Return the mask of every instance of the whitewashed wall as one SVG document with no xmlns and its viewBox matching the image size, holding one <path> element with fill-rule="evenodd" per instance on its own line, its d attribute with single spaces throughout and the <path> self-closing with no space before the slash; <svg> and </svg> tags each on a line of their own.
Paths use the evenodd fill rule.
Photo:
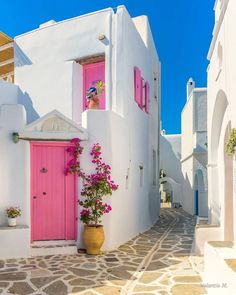
<svg viewBox="0 0 236 295">
<path fill-rule="evenodd" d="M 159 61 L 146 17 L 137 18 L 133 21 L 124 6 L 119 6 L 115 15 L 112 9 L 108 9 L 62 22 L 24 34 L 15 38 L 15 53 L 16 59 L 15 82 L 20 87 L 18 102 L 25 106 L 28 123 L 56 109 L 66 116 L 83 125 L 89 133 L 89 140 L 85 144 L 85 153 L 82 163 L 84 169 L 90 170 L 92 166 L 88 165 L 89 149 L 93 143 L 99 142 L 103 146 L 104 160 L 112 165 L 114 179 L 119 185 L 119 189 L 110 200 L 113 207 L 112 213 L 104 218 L 106 237 L 104 249 L 113 249 L 151 226 L 157 219 L 159 215 L 159 191 L 158 187 L 159 169 L 159 119 L 160 89 L 160 70 Z M 75 62 L 81 57 L 105 53 L 106 71 L 106 85 L 107 111 L 87 111 L 82 114 L 81 99 L 82 74 L 81 67 Z M 140 110 L 134 101 L 134 65 L 141 69 L 144 79 L 150 83 L 150 116 Z M 156 172 L 156 178 L 154 182 L 153 159 L 153 151 L 157 153 Z M 29 168 L 23 168 L 28 178 L 22 184 L 29 191 Z M 19 192 L 19 197 L 28 204 L 29 193 Z M 106 43 L 98 40 L 98 34 L 106 34 Z M 140 184 L 140 166 L 143 166 L 143 180 Z M 80 223 L 78 244 L 82 247 Z M 154 75 L 159 80 L 154 83 Z M 29 225 L 29 219 L 23 221 Z M 26 158 L 30 156 L 28 152 Z"/>
<path fill-rule="evenodd" d="M 27 150 L 26 146 L 23 142 L 17 147 L 12 140 L 11 133 L 20 130 L 24 129 L 26 116 L 24 107 L 20 105 L 16 105 L 20 90 L 16 85 L 2 81 L 0 81 L 0 155 L 1 153 L 0 162 L 1 195 L 0 198 L 0 225 L 3 225 L 7 223 L 5 212 L 5 208 L 9 206 L 16 205 L 21 206 L 24 212 L 20 219 L 23 224 L 29 224 L 28 216 L 29 218 L 28 205 L 25 198 L 27 193 L 27 189 L 24 185 L 27 175 L 26 169 L 27 167 L 26 154 Z"/>
<path fill-rule="evenodd" d="M 28 148 L 26 142 L 21 142 L 16 145 L 12 140 L 11 134 L 16 131 L 20 131 L 24 129 L 26 121 L 26 116 L 24 108 L 22 105 L 10 104 L 2 104 L 0 107 L 0 168 L 1 189 L 0 204 L 0 237 L 1 241 L 0 246 L 0 258 L 23 257 L 27 257 L 30 253 L 30 223 L 29 174 Z M 5 210 L 11 206 L 19 206 L 22 210 L 22 216 L 18 218 L 18 224 L 25 226 L 22 228 L 17 228 L 11 229 L 7 228 L 7 218 Z M 15 89 L 17 87 L 8 84 L 10 91 L 6 93 L 8 103 L 16 101 L 15 93 L 11 88 Z M 3 94 L 2 89 L 0 84 L 0 93 Z M 7 85 L 4 85 L 4 89 L 6 89 Z"/>
<path fill-rule="evenodd" d="M 117 57 L 113 65 L 112 80 L 118 82 L 113 84 L 112 112 L 100 111 L 87 111 L 83 113 L 83 127 L 87 128 L 90 135 L 89 144 L 98 141 L 102 144 L 105 158 L 112 166 L 114 179 L 119 183 L 119 189 L 110 200 L 113 208 L 113 212 L 104 218 L 105 229 L 107 238 L 105 242 L 104 249 L 112 249 L 130 239 L 137 234 L 146 230 L 156 221 L 159 215 L 159 184 L 157 179 L 155 187 L 152 182 L 153 174 L 153 168 L 152 151 L 156 150 L 158 160 L 158 138 L 157 133 L 159 113 L 158 102 L 154 97 L 153 71 L 159 75 L 159 69 L 158 60 L 151 66 L 152 62 L 157 56 L 155 51 L 150 47 L 146 48 L 142 40 L 125 8 L 121 5 L 114 16 L 117 28 L 123 28 L 113 35 L 116 41 L 114 51 Z M 140 110 L 134 101 L 134 91 L 133 78 L 134 66 L 138 66 L 141 69 L 144 79 L 150 82 L 151 90 L 151 111 L 150 116 Z M 143 166 L 143 184 L 140 186 L 140 166 Z M 159 165 L 157 161 L 156 166 L 156 174 L 158 179 Z"/>
<path fill-rule="evenodd" d="M 4 211 L 6 207 L 19 205 L 22 208 L 23 214 L 20 220 L 20 224 L 24 224 L 29 225 L 29 201 L 28 203 L 27 198 L 29 187 L 24 185 L 28 176 L 29 176 L 26 156 L 27 154 L 27 146 L 23 141 L 18 145 L 14 144 L 11 136 L 12 132 L 24 130 L 25 124 L 25 111 L 23 106 L 19 105 L 0 105 L 0 149 L 1 153 L 0 162 L 0 171 L 1 187 L 0 210 L 0 224 L 6 224 L 7 220 Z"/>
<path fill-rule="evenodd" d="M 198 212 L 199 216 L 207 216 L 208 212 L 207 197 L 207 92 L 206 88 L 195 88 L 193 87 L 188 96 L 187 101 L 183 109 L 181 116 L 182 139 L 181 146 L 181 153 L 182 157 L 181 161 L 182 165 L 183 185 L 183 191 L 182 204 L 184 209 L 191 214 L 195 214 L 195 189 L 199 192 Z M 202 178 L 198 177 L 202 175 Z M 197 183 L 199 187 L 196 187 Z"/>
<path fill-rule="evenodd" d="M 209 213 L 212 224 L 219 224 L 221 228 L 221 233 L 219 238 L 224 239 L 224 221 L 227 216 L 227 212 L 225 212 L 225 204 L 226 190 L 227 186 L 232 186 L 232 180 L 228 179 L 225 173 L 225 167 L 224 146 L 227 126 L 231 123 L 231 128 L 236 128 L 236 85 L 235 81 L 236 71 L 236 59 L 235 55 L 236 47 L 236 37 L 234 28 L 236 23 L 236 1 L 222 1 L 222 7 L 216 6 L 216 17 L 219 21 L 215 23 L 215 27 L 213 33 L 213 37 L 208 56 L 210 63 L 208 69 L 208 114 L 209 164 L 208 172 L 209 186 Z M 234 223 L 234 240 L 236 236 L 236 217 Z M 233 210 L 236 212 L 235 196 L 233 199 Z M 228 212 L 228 215 L 233 212 Z"/>
<path fill-rule="evenodd" d="M 167 176 L 171 178 L 178 183 L 181 184 L 183 183 L 183 177 L 181 169 L 181 135 L 175 134 L 171 135 L 161 135 L 160 138 L 160 169 L 163 169 Z"/>
<path fill-rule="evenodd" d="M 31 100 L 35 112 L 40 117 L 52 110 L 56 109 L 68 117 L 72 119 L 73 115 L 73 109 L 78 107 L 78 111 L 80 111 L 80 105 L 76 99 L 79 94 L 76 87 L 74 78 L 77 73 L 77 84 L 81 86 L 82 73 L 75 69 L 74 64 L 78 59 L 89 56 L 99 54 L 105 54 L 106 66 L 109 73 L 111 39 L 107 42 L 102 42 L 98 40 L 99 34 L 105 34 L 109 39 L 111 27 L 111 19 L 113 11 L 111 8 L 60 22 L 47 27 L 39 28 L 31 32 L 26 33 L 15 38 L 15 83 L 20 86 L 22 92 L 22 96 L 27 97 Z M 79 116 L 74 113 L 77 123 L 81 122 L 81 112 Z M 28 123 L 34 120 L 29 114 Z M 109 74 L 106 78 L 106 83 L 108 82 Z M 106 92 L 109 100 L 109 91 Z"/>
<path fill-rule="evenodd" d="M 16 86 L 16 85 L 6 82 L 2 80 L 0 80 L 0 105 L 5 104 L 16 104 L 18 99 L 19 87 Z"/>
</svg>

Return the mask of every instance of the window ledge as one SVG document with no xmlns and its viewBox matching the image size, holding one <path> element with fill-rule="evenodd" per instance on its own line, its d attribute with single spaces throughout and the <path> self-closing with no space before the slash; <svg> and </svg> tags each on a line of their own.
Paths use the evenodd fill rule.
<svg viewBox="0 0 236 295">
<path fill-rule="evenodd" d="M 0 230 L 12 230 L 23 229 L 27 229 L 30 227 L 26 225 L 18 225 L 13 227 L 12 225 L 12 227 L 7 225 L 0 225 Z"/>
</svg>

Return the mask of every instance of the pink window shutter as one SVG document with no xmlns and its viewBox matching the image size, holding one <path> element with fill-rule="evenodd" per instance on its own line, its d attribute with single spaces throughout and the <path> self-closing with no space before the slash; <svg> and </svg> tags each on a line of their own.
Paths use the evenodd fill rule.
<svg viewBox="0 0 236 295">
<path fill-rule="evenodd" d="M 137 67 L 135 67 L 134 70 L 134 81 L 135 99 L 136 103 L 140 106 L 138 107 L 142 107 L 142 83 L 141 72 L 139 68 Z"/>
<path fill-rule="evenodd" d="M 145 84 L 145 109 L 146 113 L 148 113 L 149 115 L 150 109 L 150 85 L 147 81 Z"/>
<path fill-rule="evenodd" d="M 145 88 L 145 84 L 144 79 L 145 78 L 141 77 L 141 97 L 139 107 L 142 109 L 140 110 L 144 110 L 145 108 L 145 103 L 146 105 L 145 98 L 145 93 L 147 92 L 144 92 Z"/>
</svg>

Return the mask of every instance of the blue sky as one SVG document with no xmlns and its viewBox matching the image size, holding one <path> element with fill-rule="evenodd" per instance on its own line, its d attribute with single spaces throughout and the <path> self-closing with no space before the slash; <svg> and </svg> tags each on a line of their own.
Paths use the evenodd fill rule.
<svg viewBox="0 0 236 295">
<path fill-rule="evenodd" d="M 210 43 L 212 33 L 214 17 L 213 12 L 214 0 L 147 0 L 143 1 L 127 0 L 120 1 L 116 0 L 94 0 L 90 1 L 82 0 L 69 0 L 65 1 L 39 0 L 35 1 L 29 0 L 15 0 L 13 1 L 1 1 L 0 18 L 0 30 L 6 33 L 12 37 L 36 28 L 42 23 L 51 19 L 58 21 L 93 11 L 108 7 L 115 7 L 122 4 L 126 5 L 132 17 L 144 14 L 148 15 L 158 53 L 160 57 L 162 65 L 162 125 L 168 134 L 173 133 L 180 133 L 181 116 L 181 112 L 186 100 L 186 82 L 191 75 L 196 82 L 197 87 L 206 87 L 206 70 L 208 63 L 206 58 Z"/>
</svg>

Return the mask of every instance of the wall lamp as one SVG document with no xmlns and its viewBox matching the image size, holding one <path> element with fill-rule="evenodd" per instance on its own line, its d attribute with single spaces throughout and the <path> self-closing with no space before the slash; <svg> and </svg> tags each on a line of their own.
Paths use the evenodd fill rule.
<svg viewBox="0 0 236 295">
<path fill-rule="evenodd" d="M 98 37 L 99 40 L 101 41 L 107 38 L 106 37 L 104 34 L 100 34 Z"/>
<path fill-rule="evenodd" d="M 17 132 L 13 132 L 12 135 L 12 139 L 15 144 L 19 142 L 20 138 L 19 133 Z"/>
</svg>

